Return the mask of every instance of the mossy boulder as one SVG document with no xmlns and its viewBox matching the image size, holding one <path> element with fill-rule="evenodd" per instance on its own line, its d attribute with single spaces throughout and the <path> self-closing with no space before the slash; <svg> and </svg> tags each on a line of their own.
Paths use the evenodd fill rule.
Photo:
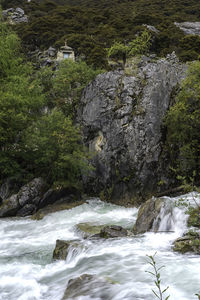
<svg viewBox="0 0 200 300">
<path fill-rule="evenodd" d="M 55 248 L 53 252 L 53 259 L 56 260 L 64 260 L 66 259 L 69 252 L 69 250 L 71 247 L 75 249 L 76 249 L 80 248 L 80 244 L 78 240 L 67 241 L 63 240 L 56 240 L 56 244 Z"/>
<path fill-rule="evenodd" d="M 101 238 L 106 238 L 104 239 L 111 238 L 118 238 L 131 236 L 134 234 L 128 230 L 123 228 L 124 227 L 113 225 L 109 226 L 106 226 L 101 229 L 99 236 Z"/>
<path fill-rule="evenodd" d="M 86 223 L 80 223 L 76 225 L 76 229 L 77 227 L 78 231 L 80 231 L 84 238 L 86 238 L 90 237 L 94 235 L 100 234 L 100 233 L 102 229 L 105 225 L 96 225 L 92 223 L 88 222 Z"/>
<path fill-rule="evenodd" d="M 156 219 L 158 216 L 165 201 L 163 198 L 152 198 L 148 200 L 140 207 L 137 219 L 133 229 L 134 233 L 138 234 L 146 232 L 152 229 L 153 228 L 153 224 Z M 157 224 L 157 228 L 158 226 L 160 224 Z"/>
<path fill-rule="evenodd" d="M 188 226 L 191 227 L 195 227 L 200 228 L 200 207 L 196 207 L 198 208 L 191 208 L 189 211 Z"/>
<path fill-rule="evenodd" d="M 184 236 L 179 238 L 175 240 L 173 250 L 177 252 L 183 253 L 192 252 L 196 254 L 200 254 L 200 234 L 196 232 L 188 231 Z"/>
</svg>

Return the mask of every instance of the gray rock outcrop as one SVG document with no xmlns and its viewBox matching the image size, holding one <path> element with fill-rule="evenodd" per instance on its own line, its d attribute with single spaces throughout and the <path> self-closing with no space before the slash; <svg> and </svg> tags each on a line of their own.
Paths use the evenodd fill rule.
<svg viewBox="0 0 200 300">
<path fill-rule="evenodd" d="M 165 59 L 156 60 L 150 57 L 135 58 L 128 62 L 124 70 L 118 70 L 99 75 L 96 78 L 92 83 L 87 86 L 83 93 L 80 103 L 77 120 L 81 124 L 84 137 L 84 142 L 94 154 L 93 163 L 95 170 L 88 176 L 84 177 L 85 185 L 88 193 L 92 193 L 99 194 L 102 199 L 110 200 L 117 203 L 121 201 L 134 203 L 137 198 L 145 199 L 153 194 L 157 191 L 159 181 L 164 182 L 163 190 L 169 188 L 170 180 L 166 175 L 168 163 L 163 151 L 163 144 L 165 140 L 165 132 L 163 129 L 163 119 L 173 99 L 176 90 L 185 75 L 186 69 L 186 65 L 180 64 L 174 52 Z"/>
<path fill-rule="evenodd" d="M 179 23 L 175 22 L 174 24 L 182 30 L 185 34 L 190 35 L 199 35 L 200 37 L 200 22 L 185 22 Z"/>
<path fill-rule="evenodd" d="M 3 201 L 0 207 L 0 217 L 4 217 L 17 216 L 15 215 L 22 216 L 26 216 L 32 214 L 37 210 L 41 196 L 43 195 L 47 188 L 46 184 L 43 180 L 42 178 L 35 178 L 29 183 L 23 186 L 19 191 L 19 192 L 4 200 Z"/>
<path fill-rule="evenodd" d="M 10 8 L 6 10 L 3 10 L 2 13 L 3 19 L 7 21 L 11 24 L 15 24 L 24 23 L 24 22 L 26 23 L 28 22 L 28 18 L 25 14 L 24 10 L 18 7 L 19 8 L 13 9 L 15 8 Z"/>
<path fill-rule="evenodd" d="M 39 69 L 39 68 L 47 66 L 51 66 L 56 69 L 58 64 L 56 60 L 57 54 L 57 50 L 54 48 L 50 46 L 47 50 L 42 51 L 39 49 L 37 49 L 33 51 L 28 52 L 29 59 L 33 62 L 34 66 Z"/>
<path fill-rule="evenodd" d="M 63 209 L 68 209 L 76 205 L 76 203 L 80 203 L 80 192 L 73 188 L 69 189 L 59 189 L 61 190 L 48 189 L 48 186 L 42 178 L 35 178 L 30 182 L 20 188 L 15 183 L 10 180 L 5 181 L 5 182 L 0 188 L 0 217 L 22 216 L 22 217 L 35 214 L 40 209 L 39 213 L 36 218 L 40 219 L 45 215 L 45 211 L 41 210 L 47 206 L 52 205 L 57 203 L 58 207 L 57 206 L 58 210 Z M 53 207 L 46 210 L 50 212 L 54 211 Z M 74 205 L 71 204 L 74 203 Z"/>
</svg>

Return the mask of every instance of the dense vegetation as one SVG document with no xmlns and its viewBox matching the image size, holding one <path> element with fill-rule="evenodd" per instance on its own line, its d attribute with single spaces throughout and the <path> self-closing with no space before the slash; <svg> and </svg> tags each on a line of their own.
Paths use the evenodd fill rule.
<svg viewBox="0 0 200 300">
<path fill-rule="evenodd" d="M 37 47 L 45 49 L 51 45 L 58 47 L 64 44 L 64 40 L 67 39 L 69 45 L 74 48 L 76 55 L 85 58 L 87 63 L 100 67 L 107 67 L 106 52 L 105 48 L 108 48 L 116 42 L 127 44 L 136 37 L 134 35 L 144 29 L 143 24 L 154 25 L 160 32 L 155 35 L 151 50 L 160 56 L 164 56 L 174 50 L 183 61 L 197 59 L 200 52 L 200 37 L 194 36 L 185 36 L 183 32 L 173 24 L 174 22 L 191 21 L 199 21 L 200 13 L 200 2 L 197 0 L 100 0 L 33 0 L 29 3 L 25 0 L 2 0 L 3 8 L 6 8 L 19 6 L 24 8 L 29 17 L 29 23 L 15 27 L 25 45 L 30 49 Z"/>
<path fill-rule="evenodd" d="M 88 169 L 87 160 L 88 155 L 85 150 L 81 142 L 81 137 L 78 128 L 73 125 L 73 110 L 81 90 L 97 73 L 84 63 L 77 63 L 70 61 L 64 61 L 59 68 L 54 74 L 50 68 L 43 68 L 41 71 L 35 72 L 30 64 L 24 62 L 23 58 L 20 52 L 20 41 L 16 34 L 9 30 L 5 24 L 0 23 L 0 135 L 0 181 L 8 177 L 14 178 L 20 182 L 26 182 L 36 176 L 44 176 L 50 184 L 54 184 L 57 187 L 63 186 L 68 187 L 78 187 L 81 172 Z"/>
<path fill-rule="evenodd" d="M 166 118 L 167 132 L 167 140 L 168 150 L 171 156 L 172 169 L 180 176 L 181 176 L 187 180 L 191 181 L 195 180 L 199 185 L 200 171 L 200 62 L 196 61 L 190 65 L 186 79 L 183 81 L 182 86 L 175 103 L 171 108 Z"/>
</svg>

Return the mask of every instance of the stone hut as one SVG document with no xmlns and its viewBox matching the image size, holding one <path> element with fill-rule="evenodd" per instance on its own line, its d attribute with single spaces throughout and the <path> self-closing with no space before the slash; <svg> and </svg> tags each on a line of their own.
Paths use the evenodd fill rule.
<svg viewBox="0 0 200 300">
<path fill-rule="evenodd" d="M 64 59 L 73 59 L 71 60 L 75 61 L 75 57 L 73 49 L 67 45 L 66 41 L 65 44 L 65 45 L 61 47 L 57 54 L 57 59 L 55 60 L 60 61 Z"/>
</svg>

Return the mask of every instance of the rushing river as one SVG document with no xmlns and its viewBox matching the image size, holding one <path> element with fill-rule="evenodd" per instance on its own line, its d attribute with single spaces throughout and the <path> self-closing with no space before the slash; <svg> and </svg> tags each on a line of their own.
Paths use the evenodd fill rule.
<svg viewBox="0 0 200 300">
<path fill-rule="evenodd" d="M 144 271 L 152 271 L 146 255 L 151 255 L 157 252 L 156 259 L 158 266 L 165 265 L 161 272 L 163 287 L 169 286 L 166 296 L 170 293 L 170 300 L 189 300 L 198 299 L 194 294 L 200 291 L 200 256 L 191 254 L 183 255 L 175 253 L 171 249 L 173 241 L 186 230 L 186 215 L 183 208 L 174 208 L 172 214 L 162 211 L 162 220 L 159 230 L 164 231 L 168 229 L 174 232 L 163 233 L 165 232 L 156 233 L 150 232 L 136 237 L 102 240 L 82 240 L 83 247 L 76 254 L 70 253 L 65 261 L 52 261 L 52 253 L 57 239 L 71 240 L 76 239 L 81 239 L 80 234 L 77 230 L 75 224 L 89 222 L 96 224 L 115 224 L 128 228 L 132 228 L 137 216 L 137 208 L 126 208 L 102 202 L 97 199 L 93 199 L 80 206 L 72 209 L 50 214 L 38 222 L 29 218 L 9 218 L 0 220 L 0 231 L 1 235 L 0 248 L 0 300 L 61 300 L 69 279 L 74 278 L 82 274 L 95 274 L 102 278 L 109 278 L 113 283 L 108 300 L 151 300 L 156 299 L 151 290 L 156 289 L 151 275 Z M 91 298 L 89 294 L 76 299 L 80 300 L 99 299 L 97 289 L 95 298 Z M 169 203 L 175 200 L 169 198 Z M 192 195 L 186 195 L 189 199 Z"/>
</svg>

